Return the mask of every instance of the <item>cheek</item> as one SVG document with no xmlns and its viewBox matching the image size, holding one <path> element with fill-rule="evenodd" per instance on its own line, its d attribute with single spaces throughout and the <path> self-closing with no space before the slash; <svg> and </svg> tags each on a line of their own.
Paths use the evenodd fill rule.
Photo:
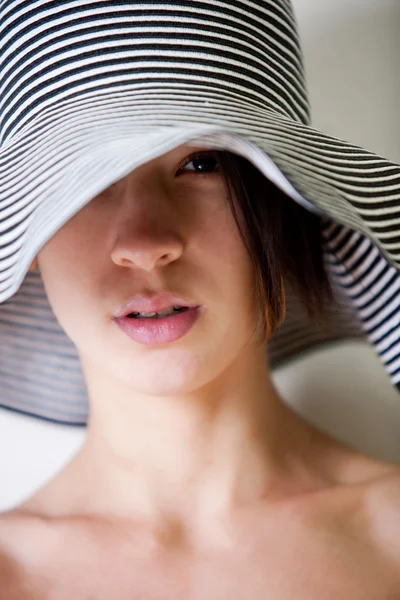
<svg viewBox="0 0 400 600">
<path fill-rule="evenodd" d="M 86 271 L 92 266 L 89 260 L 88 251 L 82 242 L 82 238 L 67 224 L 57 232 L 43 247 L 39 253 L 39 267 L 42 280 L 49 302 L 58 321 L 68 334 L 70 329 L 75 327 L 80 315 L 87 310 L 85 298 L 90 288 L 90 280 Z"/>
<path fill-rule="evenodd" d="M 238 229 L 235 219 L 229 210 L 215 216 L 205 223 L 202 236 L 199 237 L 201 248 L 208 258 L 209 266 L 228 287 L 228 293 L 238 297 L 246 298 L 253 297 L 254 291 L 254 266 Z"/>
<path fill-rule="evenodd" d="M 104 237 L 102 228 L 107 227 L 108 219 L 103 219 L 104 225 L 99 221 L 100 213 L 95 210 L 94 201 L 91 201 L 76 214 L 62 227 L 56 233 L 43 247 L 39 254 L 39 266 L 47 282 L 56 281 L 59 285 L 70 286 L 75 279 L 77 285 L 85 275 L 85 271 L 93 271 L 103 258 L 100 252 L 102 245 L 104 253 Z"/>
<path fill-rule="evenodd" d="M 197 230 L 197 234 L 192 238 L 196 240 L 196 248 L 192 249 L 195 264 L 200 265 L 199 276 L 192 277 L 193 289 L 204 290 L 211 309 L 206 329 L 203 333 L 212 336 L 216 355 L 214 360 L 218 361 L 218 354 L 225 354 L 228 350 L 235 353 L 238 347 L 248 343 L 252 337 L 255 327 L 258 322 L 260 309 L 256 293 L 256 279 L 255 270 L 250 256 L 240 234 L 232 213 L 215 214 L 213 219 L 203 221 L 203 226 Z M 204 286 L 200 285 L 203 280 Z"/>
</svg>

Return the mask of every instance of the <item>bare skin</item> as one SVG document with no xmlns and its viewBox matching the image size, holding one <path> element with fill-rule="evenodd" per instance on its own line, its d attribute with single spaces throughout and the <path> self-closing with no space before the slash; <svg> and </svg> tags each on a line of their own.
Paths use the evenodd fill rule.
<svg viewBox="0 0 400 600">
<path fill-rule="evenodd" d="M 0 516 L 1 574 L 3 597 L 8 600 L 89 600 L 145 598 L 151 600 L 193 599 L 238 600 L 248 596 L 257 600 L 307 600 L 350 598 L 354 600 L 399 600 L 400 590 L 400 469 L 357 453 L 311 428 L 312 448 L 318 453 L 321 472 L 303 473 L 300 481 L 290 480 L 275 493 L 234 511 L 210 531 L 207 538 L 199 541 L 176 523 L 155 532 L 152 523 L 117 516 L 85 515 L 49 516 L 54 510 L 54 499 L 71 481 L 66 475 L 56 478 L 46 490 L 17 509 Z"/>
<path fill-rule="evenodd" d="M 253 267 L 230 212 L 223 177 L 216 171 L 206 175 L 177 170 L 192 149 L 181 147 L 145 165 L 88 204 L 53 236 L 37 256 L 49 300 L 60 323 L 78 348 L 90 400 L 90 416 L 85 442 L 75 459 L 23 505 L 0 516 L 0 581 L 5 600 L 183 600 L 286 600 L 303 599 L 400 600 L 400 466 L 383 463 L 353 451 L 312 427 L 285 405 L 272 384 L 265 358 L 265 349 L 253 336 L 256 312 Z M 194 297 L 206 310 L 194 328 L 176 343 L 156 348 L 139 346 L 114 326 L 113 311 L 136 292 L 164 289 Z"/>
</svg>

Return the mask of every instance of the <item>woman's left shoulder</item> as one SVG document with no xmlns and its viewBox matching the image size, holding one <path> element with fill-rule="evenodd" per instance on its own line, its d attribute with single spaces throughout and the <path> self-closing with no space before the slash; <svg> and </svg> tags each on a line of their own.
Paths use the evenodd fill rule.
<svg viewBox="0 0 400 600">
<path fill-rule="evenodd" d="M 332 517 L 334 524 L 343 521 L 349 525 L 352 532 L 358 539 L 382 556 L 398 570 L 400 587 L 400 464 L 393 462 L 387 462 L 344 447 L 338 455 L 341 459 L 336 463 L 339 467 L 335 474 L 335 481 L 338 485 L 334 487 L 328 497 L 325 508 L 330 509 L 328 520 Z"/>
<path fill-rule="evenodd" d="M 400 465 L 387 465 L 383 462 L 381 468 L 376 469 L 369 480 L 365 481 L 364 486 L 364 497 L 366 505 L 371 512 L 371 516 L 378 516 L 382 519 L 388 519 L 396 515 L 400 515 Z M 400 528 L 400 518 L 398 522 Z"/>
<path fill-rule="evenodd" d="M 378 474 L 365 484 L 363 496 L 363 503 L 373 543 L 378 545 L 383 552 L 397 563 L 400 572 L 400 466 L 393 466 L 391 467 L 382 467 L 382 473 Z"/>
</svg>

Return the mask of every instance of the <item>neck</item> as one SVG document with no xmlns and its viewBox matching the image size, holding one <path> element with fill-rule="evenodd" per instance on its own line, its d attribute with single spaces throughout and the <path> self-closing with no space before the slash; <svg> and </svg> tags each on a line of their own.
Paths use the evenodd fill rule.
<svg viewBox="0 0 400 600">
<path fill-rule="evenodd" d="M 73 511 L 127 517 L 150 523 L 160 531 L 173 528 L 172 524 L 203 531 L 208 527 L 229 517 L 239 509 L 281 493 L 295 483 L 294 471 L 302 462 L 298 451 L 310 442 L 309 428 L 284 405 L 271 382 L 264 351 L 246 357 L 242 356 L 212 385 L 180 397 L 150 397 L 123 390 L 118 391 L 87 362 L 83 360 L 91 405 L 91 414 L 84 446 L 77 458 L 81 480 L 77 486 Z M 301 478 L 305 470 L 300 466 Z"/>
<path fill-rule="evenodd" d="M 87 441 L 109 464 L 140 480 L 147 489 L 146 506 L 155 502 L 165 507 L 170 503 L 176 506 L 180 498 L 182 504 L 193 506 L 194 497 L 203 495 L 201 489 L 226 505 L 244 501 L 250 495 L 261 494 L 265 484 L 263 464 L 269 456 L 272 467 L 276 447 L 276 423 L 280 415 L 278 401 L 265 371 L 258 380 L 258 390 L 252 390 L 239 378 L 221 393 L 210 394 L 202 389 L 202 398 L 151 398 L 135 397 L 117 408 L 115 404 L 94 402 Z M 251 381 L 253 377 L 247 372 L 247 378 Z"/>
</svg>

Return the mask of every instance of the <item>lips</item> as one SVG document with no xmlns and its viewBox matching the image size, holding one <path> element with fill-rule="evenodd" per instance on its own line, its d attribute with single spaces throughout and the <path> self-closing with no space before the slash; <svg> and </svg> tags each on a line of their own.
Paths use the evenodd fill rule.
<svg viewBox="0 0 400 600">
<path fill-rule="evenodd" d="M 117 318 L 124 317 L 133 313 L 147 313 L 160 312 L 166 309 L 176 306 L 189 308 L 195 308 L 200 306 L 198 302 L 194 302 L 191 298 L 176 295 L 166 291 L 162 291 L 155 294 L 137 294 L 122 306 L 113 316 Z"/>
<path fill-rule="evenodd" d="M 146 345 L 160 345 L 175 342 L 179 340 L 189 332 L 203 313 L 202 307 L 197 307 L 178 312 L 170 316 L 158 318 L 144 318 L 118 317 L 114 319 L 115 324 L 130 338 L 138 343 Z"/>
</svg>

